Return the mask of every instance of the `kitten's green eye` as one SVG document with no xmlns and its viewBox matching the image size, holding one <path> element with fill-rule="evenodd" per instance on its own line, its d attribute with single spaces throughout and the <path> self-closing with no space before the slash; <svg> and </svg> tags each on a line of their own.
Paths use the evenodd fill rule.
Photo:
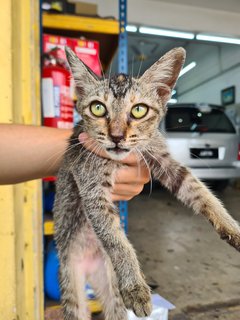
<svg viewBox="0 0 240 320">
<path fill-rule="evenodd" d="M 106 110 L 107 111 L 105 106 L 100 102 L 96 101 L 95 101 L 91 103 L 90 108 L 91 111 L 94 116 L 98 117 L 102 117 L 106 114 Z"/>
<path fill-rule="evenodd" d="M 138 104 L 140 105 L 137 105 L 133 107 L 132 106 L 131 112 L 131 116 L 132 116 L 137 119 L 141 119 L 142 118 L 146 115 L 148 111 L 148 107 L 147 106 L 143 104 Z"/>
</svg>

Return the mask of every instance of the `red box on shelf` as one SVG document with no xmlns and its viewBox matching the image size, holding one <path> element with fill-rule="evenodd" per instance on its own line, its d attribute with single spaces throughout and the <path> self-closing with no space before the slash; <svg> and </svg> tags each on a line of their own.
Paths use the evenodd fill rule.
<svg viewBox="0 0 240 320">
<path fill-rule="evenodd" d="M 50 53 L 50 56 L 46 55 L 43 66 L 42 75 L 42 94 L 43 116 L 43 124 L 46 126 L 61 128 L 72 128 L 74 124 L 74 119 L 73 115 L 74 107 L 74 86 L 70 71 L 68 70 L 66 57 L 64 47 L 69 46 L 84 63 L 98 75 L 101 76 L 101 67 L 99 57 L 99 44 L 97 41 L 77 39 L 54 35 L 44 34 L 43 37 L 43 50 L 44 54 Z"/>
<path fill-rule="evenodd" d="M 101 76 L 101 68 L 99 54 L 99 43 L 96 41 L 88 40 L 76 39 L 72 39 L 72 48 L 73 50 L 76 54 L 93 72 L 99 76 Z"/>
<path fill-rule="evenodd" d="M 64 46 L 70 46 L 68 47 L 72 48 L 72 38 L 65 37 L 61 36 L 52 35 L 44 34 L 43 37 L 43 52 L 46 53 L 52 50 L 52 49 L 57 48 L 59 49 L 58 53 L 60 58 L 66 61 L 66 57 L 64 48 L 66 47 Z"/>
<path fill-rule="evenodd" d="M 64 49 L 65 46 L 69 46 L 84 63 L 95 73 L 101 77 L 100 53 L 99 48 L 99 42 L 91 40 L 71 38 L 59 36 L 44 34 L 43 37 L 43 52 L 46 53 L 50 51 L 55 48 L 59 48 L 59 58 L 66 60 L 66 57 Z"/>
<path fill-rule="evenodd" d="M 43 64 L 42 75 L 42 91 L 43 119 L 43 124 L 46 126 L 61 128 L 73 128 L 73 110 L 74 106 L 73 99 L 73 83 L 71 79 L 71 74 L 67 68 L 66 57 L 64 48 L 67 46 L 72 47 L 72 39 L 70 38 L 59 36 L 44 34 L 43 37 L 43 51 L 45 54 L 50 53 L 50 57 L 46 56 Z"/>
</svg>

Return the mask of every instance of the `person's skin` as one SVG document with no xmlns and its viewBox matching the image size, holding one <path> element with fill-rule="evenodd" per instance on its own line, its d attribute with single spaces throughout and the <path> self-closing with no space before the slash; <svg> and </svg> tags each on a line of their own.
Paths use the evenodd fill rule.
<svg viewBox="0 0 240 320">
<path fill-rule="evenodd" d="M 60 165 L 64 152 L 67 147 L 67 140 L 71 134 L 71 130 L 66 130 L 47 127 L 41 127 L 24 125 L 6 124 L 0 124 L 0 184 L 13 184 L 35 179 L 56 175 Z M 127 165 L 125 168 L 118 170 L 113 188 L 111 192 L 113 201 L 129 200 L 141 192 L 145 183 L 149 182 L 149 172 L 143 163 L 139 164 L 138 160 L 136 155 L 132 154 L 121 162 Z M 86 148 L 91 149 L 91 144 L 83 142 L 89 137 L 84 133 L 80 135 L 80 140 Z M 107 154 L 103 152 L 97 154 L 103 157 L 108 158 Z"/>
</svg>

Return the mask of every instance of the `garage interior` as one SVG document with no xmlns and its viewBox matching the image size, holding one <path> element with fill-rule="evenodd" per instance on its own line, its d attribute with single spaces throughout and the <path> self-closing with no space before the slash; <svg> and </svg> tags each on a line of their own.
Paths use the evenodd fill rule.
<svg viewBox="0 0 240 320">
<path fill-rule="evenodd" d="M 153 291 L 172 303 L 175 307 L 168 315 L 168 320 L 240 320 L 240 260 L 239 253 L 219 238 L 204 217 L 195 215 L 159 184 L 153 182 L 153 186 L 146 185 L 142 193 L 128 202 L 128 236 L 135 249 L 147 281 Z M 236 0 L 167 0 L 127 0 L 128 24 L 136 28 L 128 32 L 128 48 L 127 65 L 128 73 L 134 76 L 139 76 L 170 49 L 181 46 L 186 49 L 187 55 L 185 67 L 194 62 L 194 67 L 179 78 L 170 104 L 187 103 L 223 105 L 223 90 L 235 88 L 230 103 L 226 103 L 225 110 L 236 131 L 239 143 L 236 152 L 236 162 L 240 160 L 240 35 L 239 31 L 240 3 Z M 0 43 L 1 61 L 5 61 L 0 78 L 1 123 L 16 123 L 42 125 L 40 58 L 41 29 L 48 34 L 75 37 L 83 36 L 87 39 L 100 41 L 100 57 L 105 73 L 113 74 L 118 72 L 118 24 L 119 12 L 118 1 L 106 0 L 88 0 L 82 1 L 97 9 L 97 15 L 90 18 L 105 19 L 111 24 L 113 20 L 116 25 L 108 27 L 108 31 L 93 32 L 86 27 L 82 30 L 68 28 L 62 29 L 48 23 L 46 12 L 41 12 L 40 5 L 33 0 L 25 0 L 20 3 L 16 0 L 12 0 L 10 4 L 4 3 L 0 15 L 10 32 L 0 35 L 2 39 Z M 7 244 L 0 251 L 0 273 L 3 278 L 0 282 L 0 312 L 5 320 L 63 320 L 58 303 L 48 298 L 44 292 L 44 262 L 43 253 L 45 249 L 43 238 L 52 237 L 52 225 L 44 225 L 42 196 L 43 192 L 43 181 L 31 181 L 20 185 L 0 187 L 0 241 Z M 240 179 L 231 177 L 224 189 L 220 191 L 212 187 L 211 182 L 206 182 L 236 220 L 240 222 Z M 175 37 L 140 33 L 140 27 L 146 27 L 194 34 L 194 39 L 184 39 Z M 204 34 L 225 38 L 224 42 L 199 40 L 195 36 Z M 93 319 L 103 319 L 99 310 L 93 314 Z M 235 43 L 226 39 L 236 39 Z M 80 1 L 70 0 L 71 4 Z M 28 91 L 36 94 L 28 95 Z M 3 110 L 4 105 L 9 107 Z"/>
<path fill-rule="evenodd" d="M 237 252 L 227 244 L 223 243 L 213 231 L 211 226 L 203 217 L 194 215 L 191 210 L 187 209 L 166 190 L 156 187 L 150 197 L 147 191 L 129 203 L 129 237 L 135 248 L 148 282 L 156 286 L 154 290 L 174 304 L 177 308 L 170 312 L 169 319 L 176 320 L 188 320 L 219 319 L 234 320 L 238 319 L 240 313 L 239 300 L 239 258 Z M 232 215 L 239 221 L 239 190 L 229 186 L 224 192 L 218 195 Z"/>
</svg>

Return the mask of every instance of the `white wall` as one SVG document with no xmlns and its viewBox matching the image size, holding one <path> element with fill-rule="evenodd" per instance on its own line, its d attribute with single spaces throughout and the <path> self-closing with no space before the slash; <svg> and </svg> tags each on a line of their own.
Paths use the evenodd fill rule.
<svg viewBox="0 0 240 320">
<path fill-rule="evenodd" d="M 212 80 L 183 95 L 179 97 L 178 102 L 204 102 L 216 104 L 221 104 L 221 90 L 234 85 L 236 86 L 236 103 L 240 103 L 240 66 L 235 69 Z"/>
<path fill-rule="evenodd" d="M 178 88 L 179 102 L 204 102 L 220 104 L 221 102 L 221 90 L 227 87 L 234 85 L 236 86 L 236 103 L 240 103 L 240 46 L 235 46 L 223 45 L 218 47 L 214 46 L 211 47 L 205 46 L 196 47 L 195 49 L 189 47 L 188 63 L 194 60 L 198 62 L 197 66 L 179 79 Z"/>
<path fill-rule="evenodd" d="M 240 0 L 174 0 L 128 0 L 128 19 L 129 23 L 135 23 L 141 25 L 150 25 L 158 27 L 186 30 L 196 32 L 200 32 L 231 35 L 240 37 Z M 224 46 L 208 43 L 194 41 L 186 46 L 187 52 L 187 64 L 196 59 L 198 66 L 178 80 L 178 87 L 179 101 L 189 101 L 219 103 L 221 102 L 221 90 L 232 85 L 236 85 L 236 103 L 240 102 L 240 46 Z M 113 16 L 118 18 L 118 0 L 88 0 L 98 5 L 98 12 L 100 16 Z M 233 66 L 235 66 L 232 70 L 226 71 Z"/>
</svg>

